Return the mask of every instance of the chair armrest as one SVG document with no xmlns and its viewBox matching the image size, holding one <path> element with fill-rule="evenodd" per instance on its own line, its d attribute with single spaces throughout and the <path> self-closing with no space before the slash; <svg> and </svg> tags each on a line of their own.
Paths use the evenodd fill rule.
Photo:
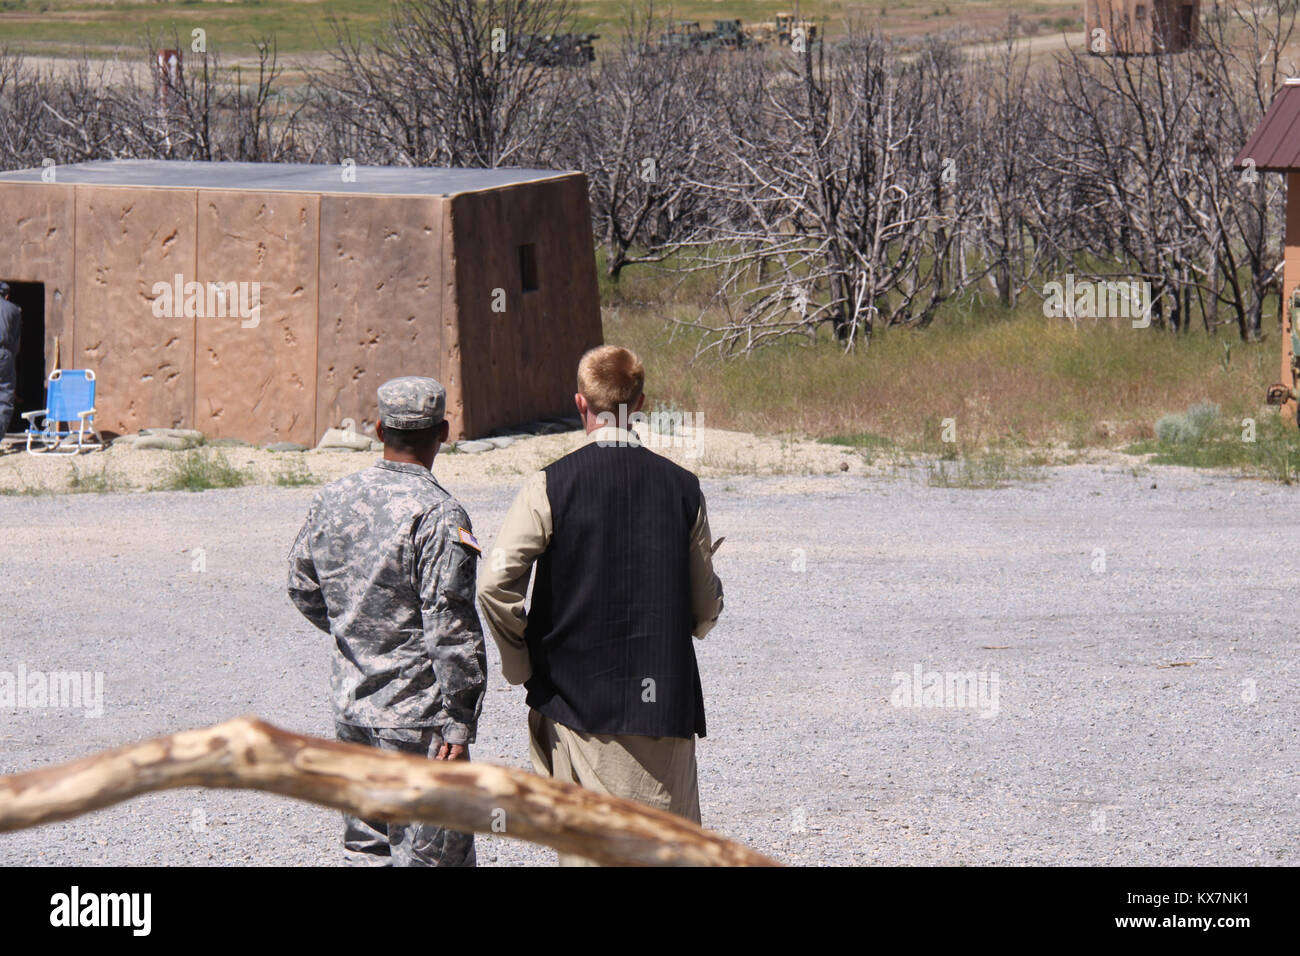
<svg viewBox="0 0 1300 956">
<path fill-rule="evenodd" d="M 78 413 L 78 417 L 83 419 L 89 416 L 92 416 L 96 413 L 96 409 L 93 407 L 85 411 Z"/>
<path fill-rule="evenodd" d="M 48 409 L 41 409 L 27 412 L 21 414 L 21 417 L 31 423 L 37 417 L 43 417 L 48 415 Z"/>
</svg>

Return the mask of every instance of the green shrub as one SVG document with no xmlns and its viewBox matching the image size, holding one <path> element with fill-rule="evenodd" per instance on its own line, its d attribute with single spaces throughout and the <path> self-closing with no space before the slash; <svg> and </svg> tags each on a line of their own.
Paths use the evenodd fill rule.
<svg viewBox="0 0 1300 956">
<path fill-rule="evenodd" d="M 200 450 L 194 450 L 172 458 L 163 475 L 162 481 L 154 490 L 171 490 L 200 491 L 215 488 L 229 488 L 242 486 L 248 483 L 250 475 L 230 464 L 223 453 Z"/>
<path fill-rule="evenodd" d="M 273 478 L 276 484 L 281 486 L 296 487 L 317 484 L 319 481 L 305 464 L 300 455 L 296 455 L 274 473 Z"/>
<path fill-rule="evenodd" d="M 1155 426 L 1156 437 L 1161 443 L 1180 445 L 1190 445 L 1199 443 L 1207 436 L 1219 419 L 1220 407 L 1207 401 L 1191 406 L 1185 413 L 1166 415 L 1159 419 Z"/>
<path fill-rule="evenodd" d="M 105 461 L 97 471 L 82 472 L 74 462 L 69 480 L 69 492 L 74 493 L 94 493 L 98 494 L 124 491 L 129 488 L 129 483 L 109 467 L 109 463 Z"/>
</svg>

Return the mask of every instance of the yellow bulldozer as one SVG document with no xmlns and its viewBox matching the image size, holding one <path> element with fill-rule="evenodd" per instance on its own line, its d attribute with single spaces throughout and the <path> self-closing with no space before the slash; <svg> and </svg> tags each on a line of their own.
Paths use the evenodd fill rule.
<svg viewBox="0 0 1300 956">
<path fill-rule="evenodd" d="M 817 36 L 817 26 L 813 21 L 797 17 L 794 13 L 782 12 L 777 13 L 774 20 L 753 24 L 747 31 L 752 42 L 759 44 L 777 42 L 787 45 L 795 45 L 800 39 L 804 45 L 815 40 Z"/>
</svg>

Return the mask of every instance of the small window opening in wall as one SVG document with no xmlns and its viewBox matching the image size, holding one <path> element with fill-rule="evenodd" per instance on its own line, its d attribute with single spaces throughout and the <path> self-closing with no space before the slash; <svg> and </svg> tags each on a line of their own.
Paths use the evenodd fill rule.
<svg viewBox="0 0 1300 956">
<path fill-rule="evenodd" d="M 535 244 L 526 244 L 518 247 L 521 287 L 524 292 L 536 291 L 539 287 L 537 271 Z"/>
</svg>

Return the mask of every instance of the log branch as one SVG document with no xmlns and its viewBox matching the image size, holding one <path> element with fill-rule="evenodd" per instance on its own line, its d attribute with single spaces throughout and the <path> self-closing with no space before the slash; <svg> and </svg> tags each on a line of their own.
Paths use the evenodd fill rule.
<svg viewBox="0 0 1300 956">
<path fill-rule="evenodd" d="M 242 717 L 217 725 L 129 745 L 58 766 L 0 777 L 0 831 L 9 831 L 75 817 L 153 791 L 192 786 L 266 791 L 330 807 L 364 818 L 392 823 L 427 822 L 466 832 L 494 833 L 539 843 L 607 865 L 773 866 L 775 861 L 672 814 L 511 768 L 476 763 L 440 761 L 291 733 L 252 717 Z"/>
</svg>

